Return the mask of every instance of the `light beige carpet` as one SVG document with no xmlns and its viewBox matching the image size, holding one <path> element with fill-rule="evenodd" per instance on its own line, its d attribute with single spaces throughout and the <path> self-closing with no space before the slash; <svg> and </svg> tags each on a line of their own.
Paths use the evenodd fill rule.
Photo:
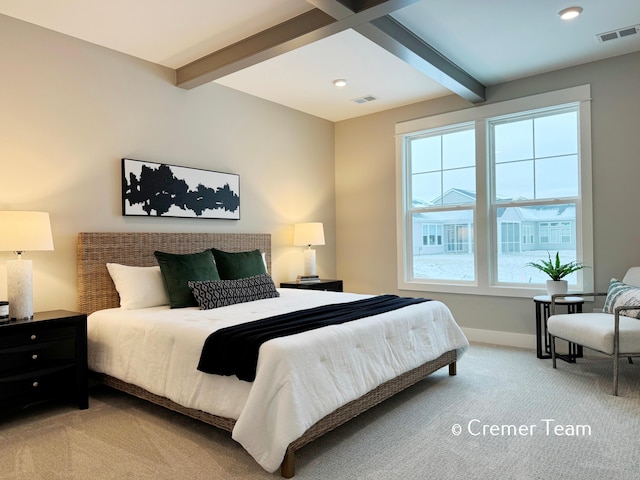
<svg viewBox="0 0 640 480">
<path fill-rule="evenodd" d="M 559 361 L 559 370 L 552 370 L 550 360 L 538 360 L 533 351 L 473 344 L 459 364 L 457 377 L 448 377 L 446 368 L 297 452 L 297 479 L 551 479 L 639 479 L 640 465 L 640 365 L 621 362 L 620 397 L 610 396 L 611 362 L 607 359 L 588 358 L 575 365 Z M 89 410 L 81 411 L 67 405 L 43 405 L 0 417 L 0 480 L 179 479 L 272 479 L 278 476 L 263 471 L 227 433 L 101 386 L 92 390 Z"/>
</svg>

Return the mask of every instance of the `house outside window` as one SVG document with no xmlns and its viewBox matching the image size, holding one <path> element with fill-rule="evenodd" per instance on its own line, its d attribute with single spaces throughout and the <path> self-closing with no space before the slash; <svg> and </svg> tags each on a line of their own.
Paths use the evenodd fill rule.
<svg viewBox="0 0 640 480">
<path fill-rule="evenodd" d="M 571 222 L 549 222 L 540 224 L 540 244 L 560 244 L 562 245 L 571 244 L 572 238 L 572 226 Z"/>
<path fill-rule="evenodd" d="M 562 91 L 415 120 L 398 124 L 396 130 L 398 142 L 398 280 L 400 289 L 440 291 L 515 296 L 531 296 L 531 290 L 542 288 L 546 279 L 537 270 L 524 268 L 527 262 L 538 260 L 558 251 L 563 262 L 577 260 L 589 264 L 592 258 L 590 123 L 589 86 L 582 86 Z M 569 277 L 571 288 L 586 288 L 592 284 L 592 275 L 588 268 Z"/>
</svg>

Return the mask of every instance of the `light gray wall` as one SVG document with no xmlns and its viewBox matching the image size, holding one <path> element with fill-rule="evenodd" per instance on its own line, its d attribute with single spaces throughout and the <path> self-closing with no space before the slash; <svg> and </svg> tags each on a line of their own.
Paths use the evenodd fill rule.
<svg viewBox="0 0 640 480">
<path fill-rule="evenodd" d="M 212 83 L 187 92 L 175 86 L 172 70 L 0 15 L 0 57 L 3 63 L 0 78 L 0 210 L 33 210 L 50 212 L 55 246 L 54 252 L 29 252 L 24 256 L 34 261 L 34 310 L 77 309 L 75 238 L 80 231 L 263 232 L 272 233 L 274 281 L 278 282 L 294 278 L 303 268 L 302 248 L 292 246 L 292 224 L 301 221 L 323 221 L 328 244 L 318 248 L 318 271 L 324 276 L 335 277 L 334 124 Z M 240 174 L 241 221 L 127 217 L 121 216 L 120 158 L 125 157 Z M 0 253 L 0 299 L 6 298 L 6 261 L 14 257 L 9 253 Z"/>
<path fill-rule="evenodd" d="M 455 95 L 438 99 L 342 122 L 336 123 L 336 162 L 337 254 L 338 275 L 350 289 L 360 292 L 394 292 L 406 295 L 427 296 L 442 300 L 450 307 L 459 324 L 467 328 L 530 335 L 535 333 L 534 302 L 530 299 L 397 291 L 395 193 L 395 160 L 394 127 L 397 122 L 473 107 Z M 607 60 L 527 78 L 487 88 L 487 104 L 589 83 L 592 95 L 592 120 L 595 284 L 597 288 L 606 290 L 611 276 L 621 277 L 629 266 L 640 265 L 640 226 L 638 211 L 640 207 L 640 133 L 638 120 L 640 113 L 640 52 Z"/>
</svg>

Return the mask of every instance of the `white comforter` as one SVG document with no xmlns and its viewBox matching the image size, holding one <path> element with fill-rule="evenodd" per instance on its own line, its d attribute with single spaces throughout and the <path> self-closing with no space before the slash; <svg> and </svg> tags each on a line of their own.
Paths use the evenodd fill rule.
<svg viewBox="0 0 640 480">
<path fill-rule="evenodd" d="M 217 329 L 243 322 L 319 305 L 357 300 L 368 295 L 281 289 L 279 298 L 263 300 L 210 310 L 157 307 L 135 310 L 109 309 L 90 314 L 88 321 L 89 368 L 104 373 L 168 398 L 181 405 L 237 420 L 232 437 L 242 445 L 266 471 L 273 472 L 278 468 L 289 444 L 325 415 L 390 379 L 454 349 L 460 357 L 469 345 L 445 304 L 431 301 L 368 318 L 272 340 L 261 345 L 255 382 L 250 383 L 231 377 L 206 374 L 196 370 L 201 350 L 207 336 Z"/>
</svg>

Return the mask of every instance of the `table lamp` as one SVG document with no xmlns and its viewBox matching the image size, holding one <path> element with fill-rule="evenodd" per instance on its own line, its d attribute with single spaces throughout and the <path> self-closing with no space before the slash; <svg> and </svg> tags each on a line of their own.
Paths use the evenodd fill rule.
<svg viewBox="0 0 640 480">
<path fill-rule="evenodd" d="M 7 261 L 7 290 L 9 305 L 9 315 L 11 319 L 31 319 L 33 315 L 33 286 L 32 261 L 22 259 L 22 253 L 26 251 L 41 250 L 53 250 L 53 242 L 49 214 L 45 212 L 15 211 L 0 211 L 0 251 L 14 251 L 19 259 Z"/>
<path fill-rule="evenodd" d="M 297 246 L 309 246 L 304 252 L 304 276 L 316 276 L 316 251 L 310 247 L 313 245 L 325 245 L 324 233 L 323 228 L 323 224 L 319 222 L 313 222 L 311 223 L 300 223 L 294 225 L 294 238 L 293 243 Z"/>
</svg>

